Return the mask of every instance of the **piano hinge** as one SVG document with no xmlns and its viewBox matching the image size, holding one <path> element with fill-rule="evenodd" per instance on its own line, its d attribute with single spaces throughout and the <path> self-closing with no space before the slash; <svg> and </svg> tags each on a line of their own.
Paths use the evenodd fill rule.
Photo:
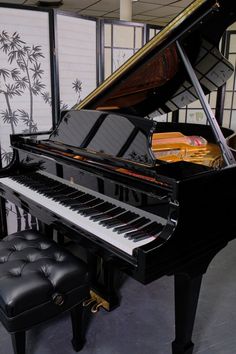
<svg viewBox="0 0 236 354">
<path fill-rule="evenodd" d="M 100 309 L 101 307 L 108 311 L 110 310 L 110 306 L 109 302 L 104 299 L 94 291 L 92 290 L 90 290 L 90 298 L 84 301 L 83 304 L 84 307 L 92 306 L 91 308 L 91 312 L 93 313 L 97 313 Z"/>
</svg>

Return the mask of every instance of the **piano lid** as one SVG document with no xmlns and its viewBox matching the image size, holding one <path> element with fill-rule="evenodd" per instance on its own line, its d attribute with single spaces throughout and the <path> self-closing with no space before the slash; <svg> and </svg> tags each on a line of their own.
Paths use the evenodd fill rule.
<svg viewBox="0 0 236 354">
<path fill-rule="evenodd" d="M 80 103 L 73 109 L 90 109 L 108 111 L 145 116 L 156 110 L 159 115 L 182 108 L 197 99 L 197 95 L 189 79 L 179 55 L 175 42 L 177 38 L 183 45 L 194 68 L 205 93 L 207 94 L 221 86 L 227 81 L 233 72 L 233 67 L 221 54 L 218 48 L 220 39 L 225 30 L 236 20 L 236 0 L 196 0 L 151 40 Z"/>
</svg>

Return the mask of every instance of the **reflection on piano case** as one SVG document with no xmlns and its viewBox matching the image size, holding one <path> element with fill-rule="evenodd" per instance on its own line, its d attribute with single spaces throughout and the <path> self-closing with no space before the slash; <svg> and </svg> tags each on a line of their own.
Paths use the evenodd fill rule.
<svg viewBox="0 0 236 354">
<path fill-rule="evenodd" d="M 174 354 L 189 354 L 193 352 L 192 333 L 202 276 L 214 256 L 234 237 L 236 226 L 232 205 L 236 199 L 235 183 L 236 173 L 235 158 L 225 140 L 234 133 L 229 129 L 219 127 L 204 95 L 216 89 L 226 82 L 232 73 L 233 67 L 220 53 L 217 48 L 223 32 L 236 18 L 236 4 L 231 1 L 197 0 L 84 100 L 77 106 L 65 114 L 54 131 L 31 134 L 12 135 L 11 140 L 14 151 L 14 158 L 11 164 L 1 171 L 0 194 L 42 221 L 63 233 L 86 248 L 91 269 L 92 285 L 92 295 L 109 311 L 119 305 L 116 280 L 116 272 L 121 270 L 144 284 L 151 282 L 164 275 L 175 275 L 176 337 L 172 345 Z M 157 123 L 144 117 L 156 110 L 162 114 L 179 108 L 193 101 L 199 97 L 208 120 L 209 125 L 170 123 Z"/>
</svg>

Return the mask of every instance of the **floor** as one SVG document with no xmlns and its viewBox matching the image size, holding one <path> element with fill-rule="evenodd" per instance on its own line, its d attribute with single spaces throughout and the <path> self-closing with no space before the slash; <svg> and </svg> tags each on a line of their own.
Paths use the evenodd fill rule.
<svg viewBox="0 0 236 354">
<path fill-rule="evenodd" d="M 164 277 L 146 286 L 142 285 L 130 278 L 126 280 L 121 290 L 122 300 L 121 306 L 116 310 L 110 313 L 102 310 L 91 318 L 87 334 L 87 344 L 80 354 L 171 354 L 171 342 L 174 336 L 173 277 Z M 193 339 L 195 343 L 194 354 L 236 354 L 236 310 L 235 306 L 236 298 L 236 240 L 234 240 L 214 258 L 204 278 L 195 325 Z M 71 333 L 70 323 L 68 314 L 58 319 L 28 331 L 27 342 L 27 354 L 71 354 L 75 353 L 70 345 Z M 4 328 L 0 326 L 0 354 L 12 354 L 10 338 Z"/>
</svg>

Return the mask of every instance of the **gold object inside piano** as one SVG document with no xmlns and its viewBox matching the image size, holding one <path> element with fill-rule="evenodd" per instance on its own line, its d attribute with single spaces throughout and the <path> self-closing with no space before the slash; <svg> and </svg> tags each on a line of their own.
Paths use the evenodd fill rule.
<svg viewBox="0 0 236 354">
<path fill-rule="evenodd" d="M 204 165 L 212 167 L 217 168 L 221 166 L 223 162 L 222 155 L 220 149 L 217 144 L 208 143 L 206 139 L 200 136 L 186 136 L 179 132 L 168 132 L 164 133 L 154 133 L 152 139 L 152 150 L 156 158 L 156 159 L 165 161 L 170 163 L 173 162 L 181 161 L 181 160 Z"/>
<path fill-rule="evenodd" d="M 90 297 L 89 299 L 84 301 L 83 303 L 83 307 L 93 306 L 91 308 L 91 312 L 93 313 L 97 313 L 101 307 L 108 311 L 110 310 L 110 306 L 109 302 L 108 302 L 94 291 L 92 290 L 90 290 Z"/>
<path fill-rule="evenodd" d="M 211 167 L 216 169 L 222 167 L 224 162 L 222 156 L 221 151 L 218 145 L 213 143 L 209 143 L 206 139 L 200 136 L 192 135 L 194 136 L 187 136 L 179 132 L 165 132 L 163 133 L 154 133 L 152 137 L 152 150 L 156 159 L 164 161 L 168 163 L 172 163 L 180 161 L 185 161 L 189 162 L 203 165 Z M 117 168 L 116 171 L 120 172 L 120 173 L 138 177 L 164 186 L 165 184 L 159 181 L 152 177 L 140 174 L 136 172 L 123 168 Z"/>
<path fill-rule="evenodd" d="M 185 135 L 180 132 L 164 132 L 160 133 L 154 133 L 152 136 L 152 144 L 151 148 L 156 159 L 164 161 L 168 163 L 172 163 L 180 161 L 185 161 L 208 166 L 214 168 L 219 168 L 223 166 L 223 160 L 220 148 L 217 144 L 211 143 L 201 136 L 195 135 L 189 136 Z M 43 144 L 39 144 L 40 147 L 74 159 L 84 161 L 89 159 L 78 154 L 70 153 L 45 146 Z M 128 173 L 128 169 L 120 168 L 115 169 L 123 173 Z M 233 145 L 231 141 L 227 140 L 229 147 Z M 236 149 L 233 149 L 235 153 L 236 156 Z M 234 139 L 236 141 L 235 136 Z"/>
</svg>

